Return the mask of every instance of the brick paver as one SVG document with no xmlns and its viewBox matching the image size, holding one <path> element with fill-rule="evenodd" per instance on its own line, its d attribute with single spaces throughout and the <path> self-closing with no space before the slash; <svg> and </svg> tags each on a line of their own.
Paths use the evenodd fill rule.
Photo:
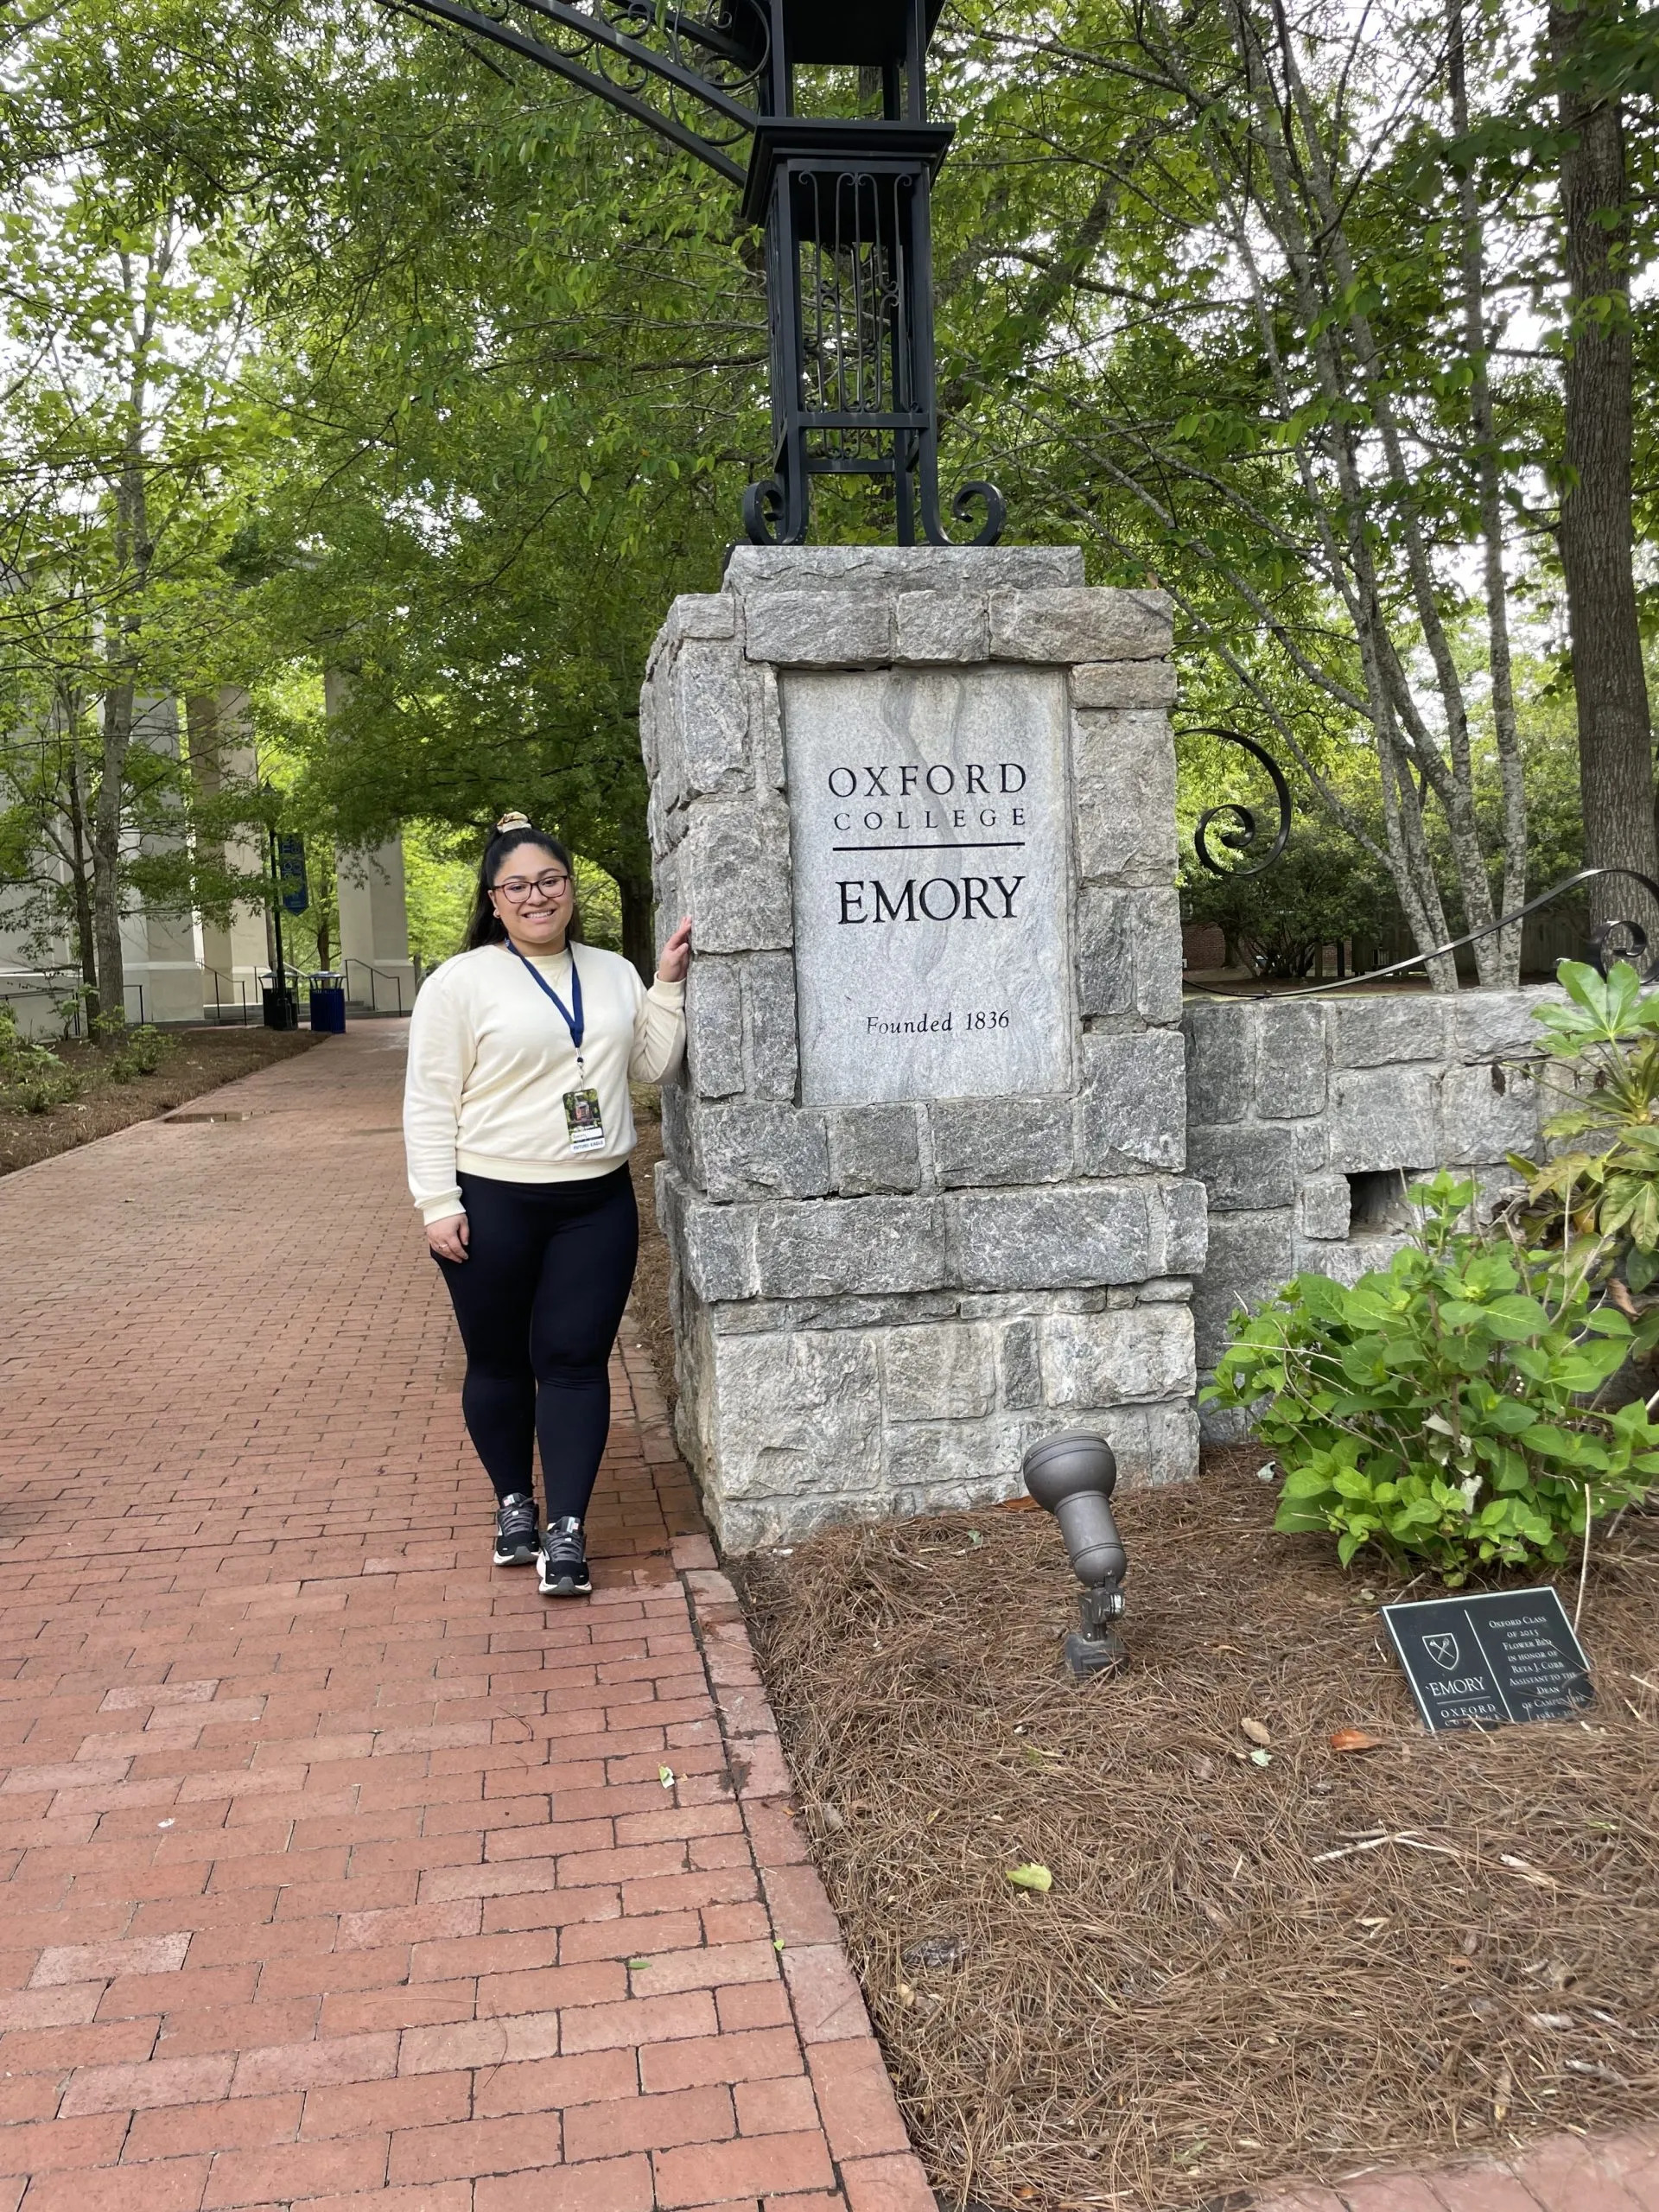
<svg viewBox="0 0 1659 2212">
<path fill-rule="evenodd" d="M 709 1548 L 643 1355 L 626 1342 L 616 1367 L 617 1425 L 592 1519 L 596 1593 L 585 1606 L 543 1604 L 529 1573 L 489 1567 L 490 1494 L 463 1435 L 454 1325 L 403 1189 L 398 1121 L 404 1026 L 366 1027 L 217 1095 L 249 1120 L 143 1126 L 0 1181 L 0 2212 L 236 2212 L 302 2204 L 315 2212 L 685 2212 L 710 2204 L 789 2212 L 932 2212 L 824 1897 L 794 1825 L 775 1733 L 737 1607 Z"/>
</svg>

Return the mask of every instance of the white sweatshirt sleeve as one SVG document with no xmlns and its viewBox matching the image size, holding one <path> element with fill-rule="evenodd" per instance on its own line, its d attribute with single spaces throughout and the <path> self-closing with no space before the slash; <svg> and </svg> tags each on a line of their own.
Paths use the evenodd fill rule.
<svg viewBox="0 0 1659 2212">
<path fill-rule="evenodd" d="M 649 1083 L 659 1082 L 676 1070 L 681 1059 L 685 1040 L 683 1007 L 685 985 L 657 979 L 641 994 L 636 1008 L 633 1044 L 628 1069 L 631 1079 Z"/>
<path fill-rule="evenodd" d="M 404 1115 L 409 1188 L 427 1224 L 464 1211 L 457 1175 L 456 1148 L 462 1089 L 475 1058 L 472 1027 L 454 981 L 440 969 L 429 979 L 416 999 L 410 1024 Z"/>
</svg>

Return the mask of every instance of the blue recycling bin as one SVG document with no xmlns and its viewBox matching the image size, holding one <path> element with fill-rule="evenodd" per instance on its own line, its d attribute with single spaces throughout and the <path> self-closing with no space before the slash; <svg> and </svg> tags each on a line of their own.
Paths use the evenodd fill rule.
<svg viewBox="0 0 1659 2212">
<path fill-rule="evenodd" d="M 345 978 L 340 975 L 325 971 L 309 976 L 309 1027 L 315 1033 L 342 1034 L 346 1029 L 346 1003 Z"/>
</svg>

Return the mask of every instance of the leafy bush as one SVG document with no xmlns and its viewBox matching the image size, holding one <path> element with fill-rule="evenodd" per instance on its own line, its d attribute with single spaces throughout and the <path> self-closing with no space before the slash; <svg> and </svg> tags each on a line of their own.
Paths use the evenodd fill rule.
<svg viewBox="0 0 1659 2212">
<path fill-rule="evenodd" d="M 1275 1524 L 1282 1530 L 1334 1532 L 1343 1564 L 1372 1544 L 1399 1566 L 1422 1561 L 1454 1587 L 1478 1566 L 1556 1567 L 1592 1518 L 1640 1498 L 1659 1471 L 1659 1434 L 1641 1400 L 1610 1411 L 1597 1401 L 1630 1351 L 1634 1327 L 1626 1314 L 1600 1301 L 1582 1269 L 1562 1269 L 1559 1259 L 1466 1221 L 1475 1187 L 1443 1173 L 1408 1193 L 1417 1214 L 1414 1236 L 1385 1271 L 1368 1274 L 1350 1289 L 1319 1274 L 1303 1274 L 1239 1328 L 1208 1395 L 1221 1405 L 1255 1408 L 1254 1432 L 1274 1449 L 1285 1475 Z"/>
<path fill-rule="evenodd" d="M 1510 1163 L 1523 1179 L 1525 1197 L 1511 1211 L 1522 1233 L 1558 1252 L 1561 1268 L 1610 1285 L 1617 1270 L 1624 1292 L 1643 1292 L 1659 1275 L 1659 995 L 1644 996 L 1637 970 L 1626 963 L 1615 963 L 1605 978 L 1587 964 L 1563 961 L 1557 970 L 1569 1001 L 1535 1007 L 1544 1052 L 1568 1073 L 1567 1105 L 1544 1125 L 1549 1141 L 1589 1140 L 1541 1162 L 1511 1154 Z M 1636 1350 L 1644 1352 L 1659 1338 L 1659 1309 L 1642 1313 Z M 1618 1300 L 1629 1314 L 1638 1312 L 1627 1294 Z"/>
<path fill-rule="evenodd" d="M 113 1079 L 124 1084 L 138 1076 L 155 1073 L 175 1049 L 175 1040 L 151 1025 L 145 1024 L 124 1032 L 120 1046 L 108 1062 L 108 1072 Z"/>
<path fill-rule="evenodd" d="M 79 1080 L 49 1049 L 22 1038 L 17 1029 L 15 1014 L 10 1006 L 0 1004 L 0 1107 L 40 1115 L 77 1096 L 81 1087 Z"/>
</svg>

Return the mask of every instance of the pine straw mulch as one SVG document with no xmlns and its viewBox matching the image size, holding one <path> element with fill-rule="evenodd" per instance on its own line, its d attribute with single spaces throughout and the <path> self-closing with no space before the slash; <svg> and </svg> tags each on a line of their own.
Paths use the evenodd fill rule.
<svg viewBox="0 0 1659 2212">
<path fill-rule="evenodd" d="M 1128 1674 L 1077 1690 L 1058 1668 L 1076 1595 L 1056 1526 L 1039 1514 L 1004 1510 L 837 1531 L 742 1563 L 744 1589 L 808 1828 L 918 2149 L 943 2202 L 1064 2212 L 1071 2207 L 1177 2208 L 1245 2202 L 1252 2185 L 1511 2148 L 1566 2126 L 1600 2131 L 1659 2111 L 1659 1518 L 1629 1517 L 1592 1562 L 1583 1626 L 1599 1695 L 1583 1723 L 1427 1738 L 1420 1726 L 1375 1608 L 1399 1590 L 1339 1570 L 1322 1544 L 1271 1533 L 1272 1491 L 1252 1477 L 1259 1452 L 1211 1453 L 1200 1484 L 1119 1497 L 1128 1553 Z M 1006 1870 L 1035 1860 L 1052 1870 L 1046 1896 L 1012 1888 Z M 1356 1726 L 1385 1739 L 1375 1751 L 1337 1754 L 1330 1734 Z M 1242 1717 L 1271 1731 L 1271 1764 L 1250 1764 Z"/>
<path fill-rule="evenodd" d="M 321 1034 L 240 1027 L 170 1031 L 176 1046 L 156 1073 L 118 1084 L 107 1075 L 107 1057 L 84 1042 L 54 1047 L 86 1084 L 80 1096 L 39 1115 L 0 1109 L 0 1175 L 34 1164 L 166 1112 L 220 1086 L 323 1042 Z"/>
</svg>

